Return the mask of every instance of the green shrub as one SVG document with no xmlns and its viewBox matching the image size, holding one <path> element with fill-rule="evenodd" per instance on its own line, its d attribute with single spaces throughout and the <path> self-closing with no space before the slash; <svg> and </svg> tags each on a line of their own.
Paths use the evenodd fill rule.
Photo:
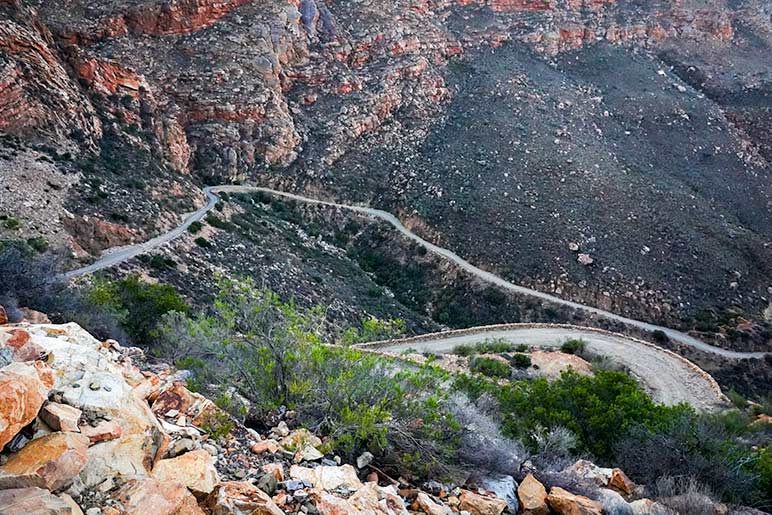
<svg viewBox="0 0 772 515">
<path fill-rule="evenodd" d="M 453 350 L 453 353 L 457 355 L 462 356 L 468 357 L 476 354 L 476 348 L 472 345 L 464 344 L 456 346 Z"/>
<path fill-rule="evenodd" d="M 212 247 L 212 243 L 207 240 L 206 238 L 202 237 L 196 237 L 194 241 L 196 245 L 197 245 L 203 248 L 208 248 Z"/>
<path fill-rule="evenodd" d="M 511 374 L 511 368 L 508 364 L 493 358 L 482 356 L 473 358 L 470 364 L 470 369 L 474 372 L 482 374 L 489 377 L 498 378 L 509 378 Z"/>
<path fill-rule="evenodd" d="M 448 375 L 427 367 L 404 369 L 385 358 L 348 347 L 322 346 L 318 333 L 322 312 L 319 308 L 309 311 L 300 309 L 292 302 L 284 302 L 268 290 L 255 288 L 251 280 L 236 282 L 222 279 L 219 293 L 209 314 L 191 318 L 179 313 L 167 314 L 162 325 L 168 353 L 181 355 L 197 376 L 196 384 L 221 383 L 223 377 L 251 402 L 258 412 L 283 405 L 295 410 L 300 423 L 316 428 L 328 437 L 324 450 L 355 458 L 361 451 L 368 450 L 393 467 L 420 475 L 442 469 L 453 462 L 459 428 L 447 411 L 442 385 Z"/>
<path fill-rule="evenodd" d="M 530 367 L 532 363 L 530 358 L 527 354 L 517 353 L 512 358 L 512 363 L 515 367 L 520 368 L 526 368 Z"/>
<path fill-rule="evenodd" d="M 652 332 L 652 337 L 655 343 L 660 344 L 664 344 L 669 342 L 670 340 L 666 333 L 664 331 L 660 330 L 656 330 Z"/>
<path fill-rule="evenodd" d="M 475 345 L 478 352 L 483 354 L 490 353 L 503 353 L 512 351 L 514 346 L 510 341 L 502 338 L 489 338 Z"/>
<path fill-rule="evenodd" d="M 206 222 L 216 228 L 224 230 L 231 230 L 235 228 L 235 225 L 230 222 L 221 219 L 215 215 L 210 213 L 205 218 Z"/>
<path fill-rule="evenodd" d="M 7 217 L 4 221 L 4 227 L 8 229 L 13 230 L 17 229 L 21 227 L 21 222 L 17 219 L 13 217 Z"/>
<path fill-rule="evenodd" d="M 397 319 L 383 320 L 372 317 L 362 321 L 360 327 L 353 327 L 348 329 L 343 332 L 340 339 L 342 344 L 346 345 L 394 339 L 404 334 L 405 330 L 405 322 L 401 319 Z"/>
<path fill-rule="evenodd" d="M 184 312 L 188 311 L 188 306 L 173 287 L 168 285 L 146 283 L 136 276 L 130 276 L 120 280 L 113 281 L 96 278 L 87 296 L 90 305 L 108 310 L 114 314 L 122 327 L 134 343 L 148 344 L 158 336 L 157 329 L 158 323 L 165 314 L 171 312 Z"/>
<path fill-rule="evenodd" d="M 586 342 L 582 339 L 577 338 L 573 338 L 568 340 L 562 344 L 560 348 L 561 352 L 572 354 L 580 354 L 585 351 L 586 347 Z"/>
<path fill-rule="evenodd" d="M 27 239 L 27 244 L 38 253 L 43 253 L 47 251 L 49 247 L 49 244 L 45 237 L 40 236 L 34 237 Z"/>
<path fill-rule="evenodd" d="M 202 229 L 203 225 L 200 221 L 193 221 L 188 227 L 187 229 L 189 233 L 194 234 L 198 233 L 201 229 Z"/>
<path fill-rule="evenodd" d="M 524 344 L 520 344 L 515 347 L 515 351 L 520 353 L 527 352 L 529 349 L 528 345 Z"/>
</svg>

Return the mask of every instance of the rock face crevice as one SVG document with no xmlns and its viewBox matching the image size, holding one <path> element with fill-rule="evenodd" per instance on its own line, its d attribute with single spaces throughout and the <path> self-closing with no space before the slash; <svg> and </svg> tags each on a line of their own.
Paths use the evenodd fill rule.
<svg viewBox="0 0 772 515">
<path fill-rule="evenodd" d="M 355 10 L 336 1 L 304 0 L 292 3 L 239 0 L 191 0 L 93 3 L 73 1 L 63 10 L 58 2 L 35 1 L 2 8 L 28 21 L 0 27 L 0 48 L 16 59 L 17 65 L 6 64 L 7 93 L 0 100 L 6 130 L 17 133 L 45 128 L 58 131 L 77 129 L 98 138 L 100 129 L 86 96 L 93 94 L 119 98 L 125 95 L 152 99 L 153 125 L 180 128 L 169 134 L 158 130 L 167 160 L 178 170 L 196 169 L 231 177 L 267 166 L 287 166 L 302 155 L 305 163 L 331 166 L 360 136 L 373 132 L 399 112 L 417 120 L 431 120 L 451 96 L 443 78 L 449 59 L 481 45 L 497 46 L 506 41 L 520 41 L 550 55 L 601 41 L 649 45 L 670 37 L 684 36 L 722 40 L 733 37 L 729 11 L 722 5 L 698 8 L 663 6 L 638 12 L 620 7 L 615 1 L 557 2 L 542 0 L 511 0 L 440 2 L 374 1 L 358 4 Z"/>
</svg>

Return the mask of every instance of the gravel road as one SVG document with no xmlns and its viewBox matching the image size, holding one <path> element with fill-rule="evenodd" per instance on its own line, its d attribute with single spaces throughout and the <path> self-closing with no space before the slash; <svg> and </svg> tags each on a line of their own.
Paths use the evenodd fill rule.
<svg viewBox="0 0 772 515">
<path fill-rule="evenodd" d="M 473 334 L 432 334 L 393 343 L 365 344 L 364 347 L 394 353 L 398 353 L 411 349 L 419 352 L 450 353 L 456 346 L 476 343 L 489 338 L 503 338 L 515 344 L 526 344 L 532 347 L 548 348 L 558 347 L 569 338 L 582 338 L 587 344 L 587 350 L 595 354 L 608 356 L 613 361 L 625 364 L 634 378 L 647 390 L 656 401 L 669 405 L 686 402 L 699 409 L 710 410 L 726 403 L 716 382 L 706 373 L 687 360 L 663 349 L 621 336 L 574 328 L 558 327 L 521 327 L 517 328 L 482 330 Z"/>
<path fill-rule="evenodd" d="M 480 333 L 473 336 L 450 337 L 439 332 L 429 342 L 425 339 L 411 347 L 436 352 L 448 351 L 457 345 L 490 337 L 502 337 L 537 346 L 553 346 L 570 337 L 583 337 L 591 351 L 606 355 L 627 365 L 635 377 L 649 389 L 655 399 L 668 404 L 684 401 L 696 406 L 708 408 L 720 402 L 721 396 L 710 376 L 680 356 L 655 346 L 621 336 L 616 336 L 577 329 L 520 328 L 500 332 Z M 391 213 L 373 208 L 335 203 L 262 187 L 237 185 L 204 187 L 207 202 L 204 206 L 186 217 L 181 225 L 148 241 L 134 245 L 108 250 L 94 263 L 63 274 L 63 278 L 70 279 L 113 266 L 158 247 L 181 236 L 192 222 L 201 220 L 218 202 L 218 193 L 248 193 L 261 192 L 307 203 L 329 206 L 347 210 L 385 221 L 406 237 L 425 247 L 429 251 L 448 259 L 474 276 L 504 289 L 580 310 L 624 323 L 629 326 L 649 331 L 660 330 L 673 340 L 705 352 L 733 359 L 763 359 L 766 352 L 739 352 L 714 347 L 680 331 L 628 318 L 590 306 L 583 305 L 515 284 L 475 266 L 453 252 L 428 242 L 409 230 Z M 400 343 L 386 350 L 402 350 Z"/>
</svg>

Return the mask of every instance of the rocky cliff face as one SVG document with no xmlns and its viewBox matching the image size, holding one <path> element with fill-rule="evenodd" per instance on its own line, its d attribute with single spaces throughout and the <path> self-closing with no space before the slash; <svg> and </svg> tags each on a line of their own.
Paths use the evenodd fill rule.
<svg viewBox="0 0 772 515">
<path fill-rule="evenodd" d="M 735 304 L 751 319 L 767 306 L 769 247 L 770 190 L 768 89 L 770 65 L 757 57 L 769 51 L 770 28 L 763 1 L 746 0 L 737 5 L 700 0 L 642 2 L 603 0 L 294 0 L 57 1 L 17 0 L 0 4 L 0 49 L 6 87 L 0 89 L 0 129 L 44 148 L 33 149 L 54 161 L 56 172 L 69 177 L 62 207 L 45 207 L 55 224 L 30 223 L 23 237 L 41 233 L 81 254 L 96 254 L 113 243 L 145 238 L 167 228 L 199 202 L 195 181 L 254 180 L 377 204 L 421 221 L 438 240 L 518 282 L 669 324 L 693 317 L 703 309 L 722 311 Z M 8 153 L 14 178 L 24 175 L 30 155 Z M 594 264 L 578 262 L 568 245 L 579 244 Z M 732 77 L 721 64 L 728 58 L 742 64 Z M 0 200 L 0 210 L 14 214 L 16 204 Z M 17 234 L 0 229 L 5 239 Z"/>
<path fill-rule="evenodd" d="M 549 55 L 602 40 L 618 43 L 633 41 L 647 46 L 673 36 L 724 40 L 733 37 L 729 11 L 723 5 L 658 3 L 646 9 L 627 7 L 624 2 L 477 1 L 367 2 L 353 7 L 346 2 L 255 2 L 248 0 L 184 0 L 165 2 L 147 0 L 142 2 L 69 2 L 65 8 L 57 2 L 23 2 L 21 7 L 3 7 L 15 21 L 0 33 L 5 49 L 20 66 L 31 66 L 23 80 L 17 77 L 0 105 L 9 112 L 5 128 L 14 132 L 39 127 L 78 129 L 97 136 L 99 126 L 84 95 L 129 96 L 146 100 L 154 132 L 164 145 L 167 156 L 177 169 L 195 168 L 224 176 L 251 175 L 264 166 L 287 165 L 303 153 L 306 141 L 320 139 L 326 144 L 319 159 L 329 167 L 362 133 L 371 132 L 401 109 L 428 119 L 450 95 L 444 83 L 442 70 L 450 58 L 482 45 L 499 45 L 508 40 L 520 40 Z M 28 111 L 19 96 L 36 108 L 23 124 L 19 112 Z M 86 109 L 74 119 L 62 115 Z M 27 5 L 38 7 L 37 15 Z"/>
</svg>

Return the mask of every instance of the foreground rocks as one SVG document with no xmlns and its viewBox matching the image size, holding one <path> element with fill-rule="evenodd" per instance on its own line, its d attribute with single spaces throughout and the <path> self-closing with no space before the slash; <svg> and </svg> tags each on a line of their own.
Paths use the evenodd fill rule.
<svg viewBox="0 0 772 515">
<path fill-rule="evenodd" d="M 0 326 L 0 350 L 27 348 L 29 353 L 11 353 L 15 359 L 0 368 L 0 432 L 4 446 L 0 458 L 0 514 L 110 515 L 127 514 L 172 515 L 280 515 L 284 513 L 350 515 L 500 515 L 505 513 L 595 515 L 619 508 L 637 514 L 666 508 L 645 498 L 631 502 L 640 489 L 619 469 L 603 469 L 583 459 L 563 471 L 560 477 L 577 481 L 585 490 L 599 493 L 592 499 L 553 485 L 550 489 L 530 473 L 518 485 L 512 476 L 482 477 L 461 486 L 427 482 L 423 490 L 413 488 L 404 478 L 395 481 L 373 467 L 376 457 L 364 452 L 352 465 L 323 452 L 324 440 L 306 429 L 294 427 L 292 412 L 283 412 L 274 420 L 275 427 L 261 435 L 232 419 L 205 396 L 189 391 L 174 370 L 158 366 L 155 372 L 142 371 L 133 363 L 143 355 L 139 349 L 124 348 L 114 341 L 99 342 L 75 324 Z"/>
</svg>

